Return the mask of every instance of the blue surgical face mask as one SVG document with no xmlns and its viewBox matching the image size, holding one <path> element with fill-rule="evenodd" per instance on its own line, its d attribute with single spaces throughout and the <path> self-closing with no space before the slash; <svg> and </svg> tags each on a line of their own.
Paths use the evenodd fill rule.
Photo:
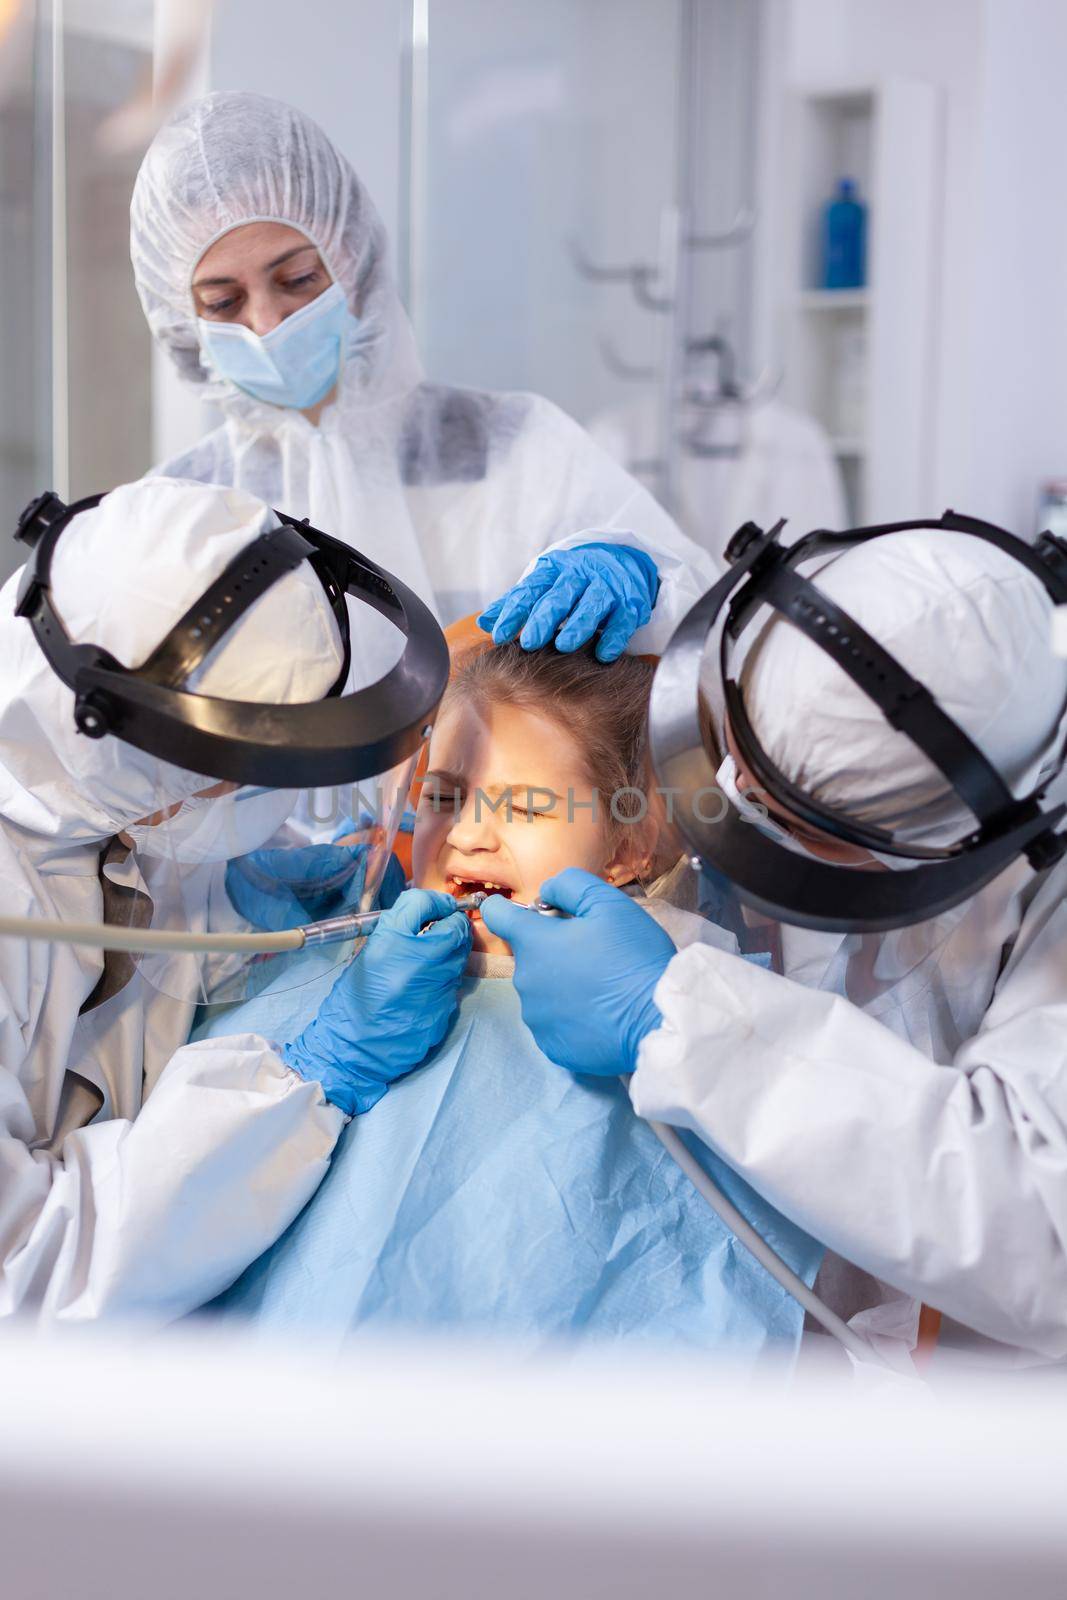
<svg viewBox="0 0 1067 1600">
<path fill-rule="evenodd" d="M 321 402 L 339 380 L 350 335 L 360 325 L 348 310 L 343 289 L 335 282 L 322 294 L 261 337 L 242 325 L 197 319 L 200 347 L 212 371 L 254 398 L 273 405 L 305 410 Z"/>
</svg>

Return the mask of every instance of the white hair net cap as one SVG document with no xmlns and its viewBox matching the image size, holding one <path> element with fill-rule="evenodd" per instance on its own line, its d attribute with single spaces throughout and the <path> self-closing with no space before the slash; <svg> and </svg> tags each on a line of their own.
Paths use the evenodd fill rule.
<svg viewBox="0 0 1067 1600">
<path fill-rule="evenodd" d="M 98 506 L 75 517 L 59 538 L 52 564 L 53 603 L 73 640 L 101 645 L 127 667 L 138 668 L 242 548 L 279 523 L 271 508 L 242 490 L 157 478 L 114 489 Z M 217 780 L 160 761 L 111 735 L 97 741 L 76 732 L 73 693 L 48 666 L 27 622 L 13 615 L 17 576 L 5 586 L 0 613 L 0 736 L 5 752 L 0 769 L 0 815 L 34 831 L 69 838 L 106 837 L 168 800 L 182 799 Z M 272 584 L 223 636 L 190 680 L 189 688 L 211 696 L 262 703 L 301 704 L 322 698 L 338 679 L 345 658 L 339 629 L 321 583 L 307 563 Z"/>
<path fill-rule="evenodd" d="M 929 530 L 887 535 L 835 558 L 813 577 L 819 590 L 837 603 L 917 678 L 993 763 L 1018 798 L 1030 792 L 1055 772 L 1062 745 L 1067 683 L 1067 662 L 1053 658 L 1048 647 L 1052 603 L 1039 581 L 1011 557 L 983 541 L 961 533 Z M 906 736 L 891 729 L 881 711 L 827 653 L 779 617 L 768 624 L 747 655 L 740 677 L 747 711 L 760 744 L 787 778 L 817 800 L 855 820 L 889 829 L 906 842 L 945 845 L 971 830 L 974 819 L 940 772 Z"/>
<path fill-rule="evenodd" d="M 344 290 L 349 310 L 360 319 L 359 360 L 347 362 L 342 387 L 375 401 L 418 380 L 418 365 L 408 320 L 402 309 L 388 265 L 386 234 L 368 194 L 341 153 L 311 118 L 285 103 L 245 91 L 209 93 L 181 110 L 156 134 L 139 170 L 131 205 L 131 257 L 137 289 L 153 335 L 170 354 L 183 377 L 200 387 L 203 395 L 247 415 L 271 411 L 202 365 L 191 282 L 197 263 L 212 243 L 234 228 L 255 221 L 275 221 L 297 229 L 316 245 L 331 276 Z"/>
</svg>

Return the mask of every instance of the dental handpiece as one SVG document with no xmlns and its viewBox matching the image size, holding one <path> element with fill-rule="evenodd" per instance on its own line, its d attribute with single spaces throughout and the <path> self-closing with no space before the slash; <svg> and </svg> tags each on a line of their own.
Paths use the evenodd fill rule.
<svg viewBox="0 0 1067 1600">
<path fill-rule="evenodd" d="M 366 936 L 372 931 L 383 914 L 382 909 L 352 913 L 314 923 L 304 925 L 299 931 L 303 934 L 303 948 L 321 946 Z M 477 891 L 472 894 L 455 899 L 456 909 L 464 912 L 478 908 L 488 896 L 485 891 Z"/>
</svg>

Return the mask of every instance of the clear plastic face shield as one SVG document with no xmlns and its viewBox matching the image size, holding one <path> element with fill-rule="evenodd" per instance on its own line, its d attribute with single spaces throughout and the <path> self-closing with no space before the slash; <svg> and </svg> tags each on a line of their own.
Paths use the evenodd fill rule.
<svg viewBox="0 0 1067 1600">
<path fill-rule="evenodd" d="M 227 783 L 211 785 L 178 803 L 168 800 L 162 763 L 156 805 L 148 820 L 130 825 L 116 840 L 105 862 L 107 920 L 127 929 L 180 937 L 195 932 L 218 936 L 222 944 L 272 935 L 298 935 L 288 948 L 161 949 L 136 952 L 130 957 L 145 981 L 161 993 L 200 1004 L 232 1004 L 269 989 L 278 993 L 322 978 L 358 955 L 373 924 L 368 915 L 392 903 L 405 881 L 393 852 L 418 760 L 418 750 L 391 767 L 348 784 L 304 790 Z"/>
<path fill-rule="evenodd" d="M 449 669 L 447 647 L 435 619 L 418 597 L 382 569 L 326 535 L 283 517 L 228 566 L 139 669 L 126 670 L 95 646 L 71 645 L 49 600 L 48 554 L 66 524 L 87 502 L 67 509 L 53 498 L 30 535 L 36 558 L 28 563 L 19 601 L 55 671 L 75 690 L 75 722 L 87 738 L 115 735 L 142 752 L 137 765 L 150 776 L 144 814 L 126 825 L 104 854 L 104 930 L 123 936 L 127 956 L 152 988 L 185 1002 L 226 1005 L 271 988 L 283 991 L 334 971 L 360 951 L 378 909 L 391 903 L 405 883 L 393 850 Z M 309 562 L 329 599 L 344 658 L 333 686 L 317 701 L 282 704 L 223 699 L 189 688 L 205 659 L 254 600 L 302 562 Z"/>
</svg>

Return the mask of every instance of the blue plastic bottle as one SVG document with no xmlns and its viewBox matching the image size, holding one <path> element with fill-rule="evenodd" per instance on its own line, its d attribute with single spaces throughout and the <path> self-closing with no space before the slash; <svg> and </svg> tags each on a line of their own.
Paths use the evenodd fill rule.
<svg viewBox="0 0 1067 1600">
<path fill-rule="evenodd" d="M 866 281 L 866 208 L 856 197 L 856 185 L 852 179 L 845 178 L 840 181 L 836 196 L 825 206 L 823 228 L 823 287 L 832 290 L 863 288 Z"/>
</svg>

